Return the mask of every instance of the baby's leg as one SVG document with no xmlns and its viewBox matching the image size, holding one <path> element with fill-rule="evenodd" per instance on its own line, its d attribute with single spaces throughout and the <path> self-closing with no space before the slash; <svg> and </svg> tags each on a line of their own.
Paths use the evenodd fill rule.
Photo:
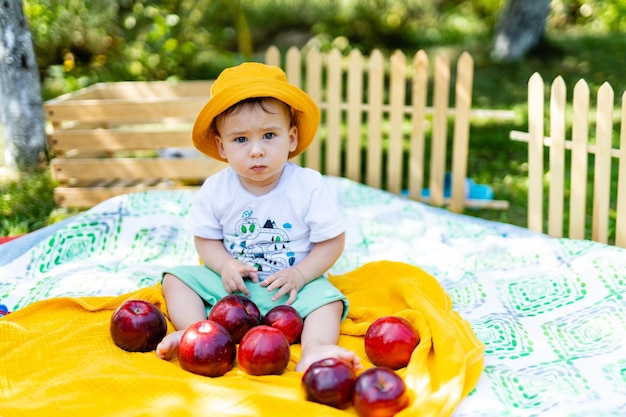
<svg viewBox="0 0 626 417">
<path fill-rule="evenodd" d="M 193 290 L 175 276 L 170 274 L 165 274 L 162 284 L 164 296 L 169 317 L 177 331 L 166 335 L 156 348 L 156 353 L 158 357 L 167 360 L 171 359 L 177 355 L 179 342 L 185 329 L 192 324 L 202 320 L 206 319 L 206 314 L 204 302 Z"/>
<path fill-rule="evenodd" d="M 341 318 L 343 312 L 344 304 L 340 301 L 336 301 L 318 308 L 309 314 L 305 319 L 303 331 L 301 336 L 302 356 L 295 370 L 304 372 L 313 362 L 330 357 L 342 359 L 350 363 L 358 370 L 362 366 L 359 358 L 355 353 L 337 345 Z"/>
</svg>

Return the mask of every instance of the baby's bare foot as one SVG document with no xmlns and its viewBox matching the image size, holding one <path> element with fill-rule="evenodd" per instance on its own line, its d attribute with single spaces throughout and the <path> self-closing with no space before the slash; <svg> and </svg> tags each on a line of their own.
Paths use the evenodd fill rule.
<svg viewBox="0 0 626 417">
<path fill-rule="evenodd" d="M 178 347 L 183 334 L 184 330 L 180 330 L 171 333 L 165 336 L 161 342 L 157 345 L 156 350 L 156 355 L 160 358 L 166 360 L 170 360 L 177 356 L 178 351 Z"/>
<path fill-rule="evenodd" d="M 341 359 L 351 364 L 356 369 L 361 369 L 362 365 L 359 357 L 353 352 L 337 345 L 316 345 L 314 346 L 308 346 L 307 349 L 303 349 L 301 358 L 296 367 L 296 371 L 304 372 L 313 363 L 320 360 L 331 357 Z"/>
</svg>

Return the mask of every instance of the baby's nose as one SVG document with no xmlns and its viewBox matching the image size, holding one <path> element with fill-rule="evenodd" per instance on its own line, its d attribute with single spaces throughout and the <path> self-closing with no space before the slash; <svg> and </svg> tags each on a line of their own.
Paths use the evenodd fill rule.
<svg viewBox="0 0 626 417">
<path fill-rule="evenodd" d="M 257 156 L 255 157 L 262 156 L 264 153 L 264 148 L 262 142 L 263 141 L 254 141 L 250 149 L 250 152 L 251 156 Z"/>
</svg>

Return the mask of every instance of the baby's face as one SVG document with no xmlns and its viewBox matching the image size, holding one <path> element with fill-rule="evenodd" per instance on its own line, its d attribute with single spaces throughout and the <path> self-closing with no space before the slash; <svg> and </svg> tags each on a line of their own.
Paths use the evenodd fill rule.
<svg viewBox="0 0 626 417">
<path fill-rule="evenodd" d="M 270 190 L 278 182 L 284 165 L 288 161 L 289 154 L 297 147 L 297 126 L 291 126 L 291 119 L 288 107 L 279 101 L 271 99 L 263 101 L 263 105 L 251 103 L 243 105 L 219 120 L 217 124 L 218 136 L 218 147 L 220 154 L 238 174 L 244 187 L 254 193 L 262 193 Z"/>
</svg>

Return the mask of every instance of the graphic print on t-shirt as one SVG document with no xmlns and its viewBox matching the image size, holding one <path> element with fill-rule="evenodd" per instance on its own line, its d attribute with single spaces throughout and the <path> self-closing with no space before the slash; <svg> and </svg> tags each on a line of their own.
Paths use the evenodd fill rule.
<svg viewBox="0 0 626 417">
<path fill-rule="evenodd" d="M 289 248 L 289 236 L 287 232 L 292 226 L 287 222 L 280 227 L 269 217 L 263 222 L 253 216 L 253 210 L 249 208 L 242 213 L 241 219 L 236 224 L 236 229 L 233 234 L 236 239 L 227 243 L 234 258 L 250 265 L 254 265 L 264 277 L 293 265 L 295 261 L 294 253 Z"/>
</svg>

